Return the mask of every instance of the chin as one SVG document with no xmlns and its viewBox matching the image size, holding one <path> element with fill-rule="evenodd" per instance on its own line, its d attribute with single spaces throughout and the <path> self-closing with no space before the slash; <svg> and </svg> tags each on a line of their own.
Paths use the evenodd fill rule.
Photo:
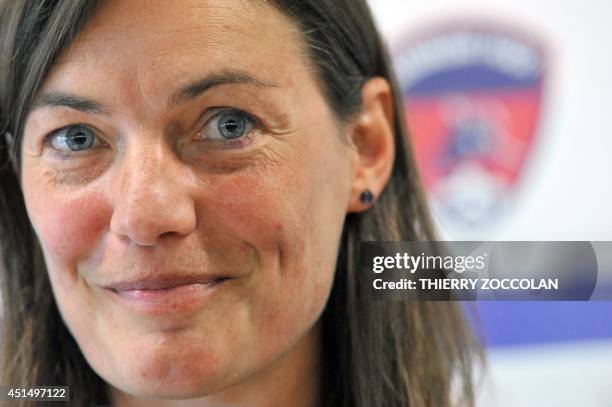
<svg viewBox="0 0 612 407">
<path fill-rule="evenodd" d="M 202 376 L 194 377 L 177 373 L 167 376 L 167 372 L 163 372 L 158 378 L 148 378 L 144 380 L 138 379 L 126 379 L 115 382 L 112 386 L 123 393 L 140 398 L 153 399 L 188 399 L 207 396 L 217 393 L 221 389 L 218 378 Z"/>
<path fill-rule="evenodd" d="M 176 357 L 171 354 L 165 354 L 160 357 L 147 357 L 142 354 L 134 356 L 134 362 L 128 366 L 117 366 L 114 370 L 122 373 L 118 375 L 104 375 L 104 371 L 99 373 L 104 380 L 122 392 L 133 396 L 151 399 L 185 399 L 205 396 L 217 393 L 227 385 L 224 378 L 233 376 L 222 369 L 218 360 L 210 355 L 205 356 L 201 354 L 197 355 Z"/>
</svg>

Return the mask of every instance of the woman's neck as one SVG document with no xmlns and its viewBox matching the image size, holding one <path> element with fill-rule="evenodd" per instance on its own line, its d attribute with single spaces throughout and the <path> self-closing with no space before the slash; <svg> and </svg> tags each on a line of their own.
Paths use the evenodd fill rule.
<svg viewBox="0 0 612 407">
<path fill-rule="evenodd" d="M 221 407 L 239 406 L 244 407 L 284 407 L 288 405 L 295 407 L 316 407 L 319 403 L 320 384 L 321 336 L 320 320 L 316 325 L 287 352 L 258 373 L 216 394 L 200 398 L 181 400 L 163 400 L 139 399 L 112 387 L 110 389 L 113 407 L 204 407 L 208 406 Z"/>
</svg>

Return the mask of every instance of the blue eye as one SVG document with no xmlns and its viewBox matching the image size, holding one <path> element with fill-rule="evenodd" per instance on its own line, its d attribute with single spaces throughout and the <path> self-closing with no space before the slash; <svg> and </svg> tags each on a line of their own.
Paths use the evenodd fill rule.
<svg viewBox="0 0 612 407">
<path fill-rule="evenodd" d="M 90 129 L 81 125 L 74 125 L 59 130 L 53 133 L 51 137 L 51 145 L 56 149 L 62 151 L 71 151 L 73 152 L 87 150 L 94 146 L 96 142 L 96 134 Z"/>
<path fill-rule="evenodd" d="M 244 136 L 250 132 L 253 126 L 253 120 L 245 113 L 235 110 L 237 111 L 222 111 L 211 118 L 205 125 L 200 134 L 205 138 L 212 141 L 236 140 Z"/>
</svg>

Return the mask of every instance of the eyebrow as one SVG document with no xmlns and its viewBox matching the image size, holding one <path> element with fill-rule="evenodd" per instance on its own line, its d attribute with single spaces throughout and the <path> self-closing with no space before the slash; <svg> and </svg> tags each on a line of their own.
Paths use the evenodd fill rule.
<svg viewBox="0 0 612 407">
<path fill-rule="evenodd" d="M 277 87 L 281 86 L 274 82 L 265 81 L 248 72 L 240 70 L 224 70 L 224 71 L 209 74 L 204 77 L 186 84 L 182 87 L 170 97 L 168 103 L 169 107 L 175 107 L 194 99 L 203 94 L 210 89 L 220 85 L 237 84 L 249 84 L 260 88 Z M 108 106 L 94 100 L 69 93 L 59 92 L 49 92 L 43 94 L 37 98 L 33 104 L 31 111 L 46 107 L 66 107 L 83 112 L 104 115 L 110 115 L 112 109 Z"/>
<path fill-rule="evenodd" d="M 34 102 L 31 111 L 46 107 L 66 107 L 83 112 L 104 115 L 109 115 L 111 111 L 109 107 L 94 100 L 87 98 L 62 92 L 48 92 L 38 97 Z"/>
<path fill-rule="evenodd" d="M 201 79 L 192 82 L 184 86 L 169 99 L 169 106 L 177 106 L 187 102 L 201 95 L 210 89 L 217 86 L 231 84 L 249 84 L 260 88 L 279 87 L 281 86 L 274 82 L 265 81 L 246 71 L 238 70 L 225 70 L 218 73 L 210 74 Z"/>
</svg>

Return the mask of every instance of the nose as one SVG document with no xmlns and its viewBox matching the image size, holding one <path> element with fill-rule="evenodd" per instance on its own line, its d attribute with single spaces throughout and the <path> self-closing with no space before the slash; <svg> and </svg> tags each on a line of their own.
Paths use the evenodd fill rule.
<svg viewBox="0 0 612 407">
<path fill-rule="evenodd" d="M 196 226 L 196 209 L 188 187 L 182 180 L 188 178 L 181 173 L 186 170 L 176 160 L 174 154 L 159 143 L 142 147 L 136 152 L 126 153 L 119 164 L 111 188 L 113 211 L 110 224 L 111 232 L 140 246 L 154 246 L 165 236 L 187 236 Z"/>
</svg>

